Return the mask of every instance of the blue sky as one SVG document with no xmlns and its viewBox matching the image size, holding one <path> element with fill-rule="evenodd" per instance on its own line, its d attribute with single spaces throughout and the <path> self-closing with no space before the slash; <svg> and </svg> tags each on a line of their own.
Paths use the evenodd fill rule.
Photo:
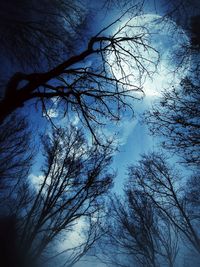
<svg viewBox="0 0 200 267">
<path fill-rule="evenodd" d="M 160 91 L 165 88 L 170 88 L 170 83 L 172 80 L 178 83 L 183 76 L 187 73 L 187 65 L 189 62 L 184 66 L 184 69 L 180 68 L 180 77 L 174 77 L 172 71 L 177 68 L 177 61 L 175 62 L 169 59 L 170 55 L 174 55 L 180 51 L 181 44 L 188 41 L 187 37 L 183 29 L 170 20 L 166 20 L 164 25 L 152 22 L 152 18 L 159 18 L 158 16 L 153 17 L 152 14 L 161 15 L 164 11 L 161 6 L 154 7 L 151 3 L 151 1 L 147 1 L 144 7 L 144 14 L 151 14 L 150 16 L 142 17 L 143 24 L 150 32 L 154 31 L 151 45 L 157 50 L 160 56 L 160 60 L 158 66 L 158 72 L 143 80 L 143 89 L 146 95 L 141 101 L 135 100 L 133 103 L 135 114 L 135 118 L 124 114 L 120 123 L 116 125 L 109 125 L 103 129 L 111 135 L 115 132 L 119 132 L 118 137 L 120 145 L 119 152 L 115 152 L 112 168 L 118 171 L 115 181 L 114 191 L 120 193 L 122 192 L 123 183 L 125 182 L 126 174 L 128 165 L 136 163 L 140 158 L 142 154 L 154 150 L 160 150 L 158 139 L 149 135 L 147 126 L 141 123 L 141 118 L 142 114 L 146 109 L 150 109 L 152 104 L 160 95 Z M 49 132 L 48 124 L 44 117 L 41 117 L 41 111 L 38 111 L 33 104 L 33 101 L 26 104 L 24 111 L 31 117 L 31 125 L 32 129 L 41 132 Z M 91 32 L 94 33 L 120 15 L 118 9 L 109 11 L 105 14 L 100 11 L 93 19 L 93 26 Z M 37 177 L 39 174 L 41 159 L 40 151 L 36 159 L 36 164 L 32 172 Z M 54 109 L 50 109 L 49 111 L 53 120 L 57 121 L 57 114 Z M 83 267 L 90 266 L 88 262 L 84 263 L 79 262 L 76 267 Z M 73 115 L 72 119 L 73 123 L 78 125 L 79 121 L 77 117 Z M 171 31 L 171 34 L 164 29 L 173 26 L 176 33 Z M 63 119 L 58 122 L 64 125 L 66 123 L 66 119 Z M 96 264 L 97 267 L 103 267 L 102 264 Z M 148 57 L 154 57 L 151 52 Z M 8 69 L 12 70 L 12 65 Z M 94 267 L 94 262 L 90 265 Z M 131 68 L 130 70 L 125 70 L 132 72 Z"/>
<path fill-rule="evenodd" d="M 142 113 L 146 110 L 150 109 L 153 102 L 161 96 L 161 91 L 164 89 L 170 89 L 171 83 L 175 84 L 180 82 L 181 78 L 183 78 L 187 72 L 188 62 L 184 64 L 184 68 L 180 68 L 175 77 L 173 72 L 179 65 L 178 61 L 172 60 L 175 54 L 180 52 L 182 48 L 182 45 L 187 43 L 188 39 L 183 29 L 179 27 L 173 22 L 171 20 L 167 20 L 161 23 L 156 21 L 154 23 L 154 18 L 159 19 L 159 16 L 153 16 L 148 13 L 140 20 L 141 26 L 145 25 L 150 32 L 155 31 L 150 44 L 159 52 L 160 60 L 157 66 L 159 70 L 150 77 L 147 77 L 143 85 L 143 89 L 145 93 L 143 100 L 135 100 L 133 103 L 135 115 L 135 118 L 124 116 L 120 124 L 116 126 L 117 131 L 119 131 L 119 140 L 121 144 L 119 150 L 121 151 L 115 155 L 113 165 L 116 170 L 117 168 L 117 176 L 114 189 L 118 192 L 121 191 L 126 175 L 127 166 L 137 162 L 142 154 L 154 150 L 159 150 L 160 148 L 158 144 L 159 142 L 157 138 L 150 136 L 146 125 L 142 124 L 141 121 Z M 172 27 L 171 33 L 166 31 L 165 28 Z M 145 19 L 149 24 L 144 24 Z M 153 55 L 150 53 L 149 58 Z M 131 69 L 126 71 L 132 71 Z"/>
<path fill-rule="evenodd" d="M 151 35 L 150 43 L 158 52 L 160 58 L 157 66 L 158 68 L 157 72 L 150 76 L 143 79 L 143 89 L 145 93 L 143 100 L 136 100 L 133 102 L 135 117 L 132 117 L 125 114 L 122 118 L 121 122 L 116 125 L 110 123 L 110 126 L 104 128 L 104 131 L 112 135 L 116 132 L 118 132 L 118 139 L 120 144 L 119 151 L 115 154 L 112 167 L 118 172 L 115 181 L 114 191 L 121 192 L 126 175 L 128 165 L 135 163 L 140 159 L 141 154 L 154 150 L 160 149 L 158 145 L 158 140 L 149 135 L 147 126 L 140 122 L 142 114 L 145 110 L 150 108 L 153 103 L 160 95 L 161 90 L 165 88 L 170 88 L 170 81 L 177 80 L 177 84 L 185 74 L 185 70 L 180 69 L 180 77 L 174 77 L 172 71 L 176 69 L 177 65 L 177 60 L 175 64 L 169 57 L 180 51 L 180 48 L 183 43 L 188 41 L 187 37 L 183 29 L 177 26 L 174 22 L 170 20 L 160 23 L 158 14 L 163 12 L 157 6 L 156 10 L 148 3 L 144 8 L 144 17 L 137 19 L 133 19 L 133 24 L 135 23 L 139 26 L 145 26 L 150 33 Z M 31 102 L 26 105 L 27 111 L 32 118 L 32 125 L 36 130 L 48 132 L 48 124 L 45 119 L 40 116 L 40 111 L 35 110 L 33 114 L 28 111 L 35 108 Z M 119 14 L 116 9 L 105 14 L 101 12 L 93 19 L 95 22 L 93 32 L 97 31 L 115 18 L 119 16 Z M 53 108 L 48 111 L 51 113 L 52 119 L 63 125 L 66 125 L 66 119 L 57 118 L 58 113 Z M 36 164 L 32 172 L 37 174 L 40 168 L 40 164 Z M 151 51 L 150 54 L 145 54 L 147 59 L 155 56 L 155 61 L 157 60 L 156 56 Z M 76 116 L 73 116 L 71 121 L 78 125 L 79 121 Z M 154 72 L 154 65 L 149 65 L 146 67 Z M 40 154 L 39 152 L 36 162 L 40 163 L 41 161 Z M 115 31 L 116 28 L 122 26 L 119 24 L 113 28 L 111 34 Z M 170 27 L 172 28 L 171 33 L 165 31 Z M 121 21 L 121 24 L 126 23 L 126 18 Z M 127 69 L 126 71 L 131 73 L 133 69 Z M 137 72 L 133 74 L 137 76 Z M 119 74 L 115 73 L 116 77 Z"/>
</svg>

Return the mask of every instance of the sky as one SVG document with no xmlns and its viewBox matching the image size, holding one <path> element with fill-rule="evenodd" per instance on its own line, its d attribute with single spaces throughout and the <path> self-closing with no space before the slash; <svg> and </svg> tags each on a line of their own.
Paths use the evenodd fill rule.
<svg viewBox="0 0 200 267">
<path fill-rule="evenodd" d="M 150 45 L 158 51 L 158 54 L 153 51 L 144 54 L 144 51 L 140 51 L 142 55 L 151 60 L 153 59 L 157 68 L 156 72 L 154 64 L 145 63 L 148 70 L 149 70 L 153 73 L 149 77 L 143 74 L 143 88 L 145 95 L 142 100 L 136 100 L 133 102 L 134 110 L 134 117 L 126 116 L 123 117 L 120 123 L 110 129 L 109 127 L 105 127 L 105 131 L 112 135 L 117 130 L 120 145 L 119 150 L 114 157 L 113 168 L 117 170 L 117 176 L 115 183 L 114 190 L 121 192 L 125 178 L 127 166 L 136 162 L 140 158 L 141 154 L 157 149 L 158 149 L 158 140 L 154 137 L 150 136 L 148 132 L 147 126 L 141 123 L 142 113 L 146 110 L 150 109 L 154 101 L 159 98 L 163 89 L 170 88 L 170 82 L 174 81 L 178 84 L 187 72 L 188 62 L 184 64 L 184 68 L 180 68 L 178 60 L 174 61 L 172 60 L 175 54 L 178 54 L 181 50 L 183 45 L 187 44 L 188 40 L 189 40 L 183 28 L 182 28 L 170 19 L 160 22 L 161 17 L 158 12 L 158 7 L 154 14 L 150 5 L 146 10 L 143 16 L 134 18 L 131 23 L 140 27 L 146 27 L 145 31 L 150 31 L 149 39 Z M 116 15 L 116 11 L 114 10 L 107 14 L 100 14 L 96 19 L 97 21 L 95 30 L 97 31 L 98 20 L 100 20 L 99 27 L 109 22 L 110 18 L 114 19 Z M 58 112 L 53 108 L 48 110 L 51 118 L 57 120 Z M 135 75 L 137 80 L 139 74 L 135 71 L 124 66 L 125 72 Z M 79 121 L 77 117 L 72 119 L 73 123 L 78 125 Z M 120 78 L 120 72 L 116 69 L 115 74 L 117 78 Z M 122 25 L 118 24 L 112 31 L 111 34 Z M 121 22 L 121 24 L 125 24 L 128 18 L 125 17 Z M 174 71 L 178 66 L 179 68 L 174 77 Z M 134 84 L 138 82 L 134 80 L 129 81 Z M 157 61 L 159 53 L 159 62 Z M 137 33 L 132 30 L 133 34 Z M 64 118 L 62 123 L 65 124 Z M 112 54 L 110 59 L 108 60 L 112 60 Z M 170 31 L 167 30 L 171 27 Z"/>
<path fill-rule="evenodd" d="M 150 109 L 154 101 L 159 98 L 162 89 L 170 88 L 170 83 L 172 80 L 178 83 L 187 73 L 187 67 L 189 69 L 190 59 L 183 64 L 185 68 L 179 68 L 179 71 L 174 78 L 173 71 L 178 67 L 180 62 L 176 59 L 175 63 L 170 57 L 180 53 L 182 45 L 187 44 L 188 40 L 189 40 L 186 33 L 184 19 L 182 23 L 177 19 L 177 23 L 167 18 L 163 23 L 158 22 L 159 18 L 165 13 L 165 6 L 160 4 L 158 0 L 155 8 L 154 4 L 154 0 L 145 2 L 144 9 L 144 17 L 132 21 L 140 26 L 145 26 L 150 33 L 153 33 L 153 38 L 148 40 L 151 44 L 158 52 L 160 56 L 158 65 L 157 66 L 159 71 L 150 77 L 146 77 L 143 81 L 143 88 L 145 95 L 142 101 L 136 100 L 133 102 L 135 115 L 134 117 L 124 116 L 121 122 L 115 126 L 110 128 L 104 128 L 108 133 L 112 134 L 111 129 L 115 131 L 119 132 L 118 138 L 120 143 L 119 152 L 116 152 L 113 159 L 113 169 L 117 170 L 117 175 L 113 191 L 118 193 L 122 193 L 123 184 L 125 180 L 128 166 L 137 162 L 142 154 L 154 150 L 160 150 L 159 141 L 157 138 L 150 136 L 146 125 L 141 123 L 141 118 L 144 111 Z M 117 7 L 105 13 L 100 11 L 93 18 L 94 24 L 89 30 L 94 33 L 120 15 Z M 30 115 L 33 127 L 38 130 L 42 129 L 42 131 L 48 132 L 48 127 L 44 117 L 43 117 L 38 120 L 40 111 L 35 110 L 34 112 L 30 114 L 29 110 L 34 108 L 33 103 L 28 103 L 25 107 L 26 112 Z M 38 162 L 32 171 L 32 179 L 40 179 L 39 169 L 41 156 L 39 152 L 36 162 Z M 77 263 L 76 267 L 86 267 L 94 266 L 94 262 L 90 263 L 85 261 Z M 49 110 L 49 114 L 55 122 L 59 114 L 53 108 Z M 100 8 L 101 0 L 90 3 L 92 9 Z M 77 117 L 73 117 L 72 122 L 73 120 L 74 125 L 78 125 L 79 121 Z M 152 51 L 147 57 L 156 59 L 155 55 Z M 95 263 L 95 267 L 103 267 L 104 265 L 100 263 Z M 131 72 L 134 70 L 126 69 L 126 72 Z M 166 31 L 170 27 L 174 29 L 170 31 Z M 65 119 L 60 122 L 64 125 Z M 126 23 L 126 18 L 121 23 Z M 149 66 L 154 72 L 153 66 Z M 78 225 L 79 229 L 76 229 L 76 231 L 80 230 L 80 225 Z M 115 75 L 118 76 L 117 69 Z M 13 69 L 11 65 L 9 69 Z M 73 235 L 71 239 L 75 238 Z"/>
<path fill-rule="evenodd" d="M 128 166 L 135 163 L 140 159 L 142 154 L 152 151 L 160 151 L 159 142 L 161 141 L 154 137 L 150 136 L 147 126 L 141 123 L 141 118 L 144 111 L 151 109 L 152 104 L 161 96 L 161 90 L 168 88 L 171 86 L 170 82 L 175 81 L 179 83 L 181 79 L 187 74 L 187 68 L 189 68 L 189 61 L 185 62 L 184 68 L 180 68 L 175 78 L 173 71 L 180 65 L 177 59 L 175 63 L 170 56 L 173 55 L 178 54 L 181 50 L 182 45 L 187 44 L 188 40 L 189 40 L 185 31 L 182 27 L 171 20 L 167 20 L 162 24 L 153 21 L 158 18 L 159 20 L 159 15 L 162 15 L 162 10 L 160 7 L 160 14 L 158 5 L 156 12 L 151 5 L 146 6 L 146 17 L 142 17 L 139 23 L 146 26 L 151 33 L 153 29 L 155 33 L 151 43 L 158 51 L 160 55 L 160 60 L 158 66 L 158 72 L 156 73 L 145 81 L 143 87 L 146 96 L 140 101 L 135 100 L 134 104 L 135 118 L 124 117 L 119 125 L 116 126 L 119 133 L 120 146 L 119 151 L 115 154 L 113 162 L 113 168 L 118 171 L 113 191 L 121 195 L 124 182 L 125 182 Z M 91 263 L 87 262 L 81 261 L 74 266 L 78 267 L 94 266 L 94 260 L 92 257 Z M 99 267 L 104 267 L 105 265 L 95 261 L 95 266 Z M 164 29 L 171 27 L 173 28 L 170 33 Z M 104 21 L 107 21 L 106 16 Z M 152 53 L 148 56 L 151 57 Z M 132 71 L 131 69 L 126 71 Z"/>
<path fill-rule="evenodd" d="M 110 127 L 105 127 L 105 131 L 112 135 L 112 131 L 117 131 L 120 145 L 119 147 L 119 151 L 114 154 L 112 168 L 117 171 L 117 177 L 115 178 L 113 192 L 121 194 L 122 192 L 123 185 L 126 179 L 127 169 L 128 166 L 137 162 L 143 153 L 147 153 L 151 151 L 157 151 L 160 149 L 159 144 L 159 140 L 155 137 L 150 136 L 147 126 L 141 123 L 141 120 L 143 112 L 150 109 L 154 101 L 159 98 L 163 89 L 170 88 L 170 82 L 174 81 L 178 84 L 187 72 L 187 65 L 189 61 L 187 59 L 187 64 L 184 64 L 184 69 L 180 67 L 174 78 L 174 71 L 179 65 L 178 59 L 177 61 L 172 60 L 175 54 L 178 54 L 181 50 L 182 45 L 187 44 L 188 40 L 189 40 L 183 28 L 179 26 L 171 20 L 167 19 L 163 22 L 160 23 L 159 18 L 160 20 L 159 7 L 154 13 L 151 6 L 145 8 L 146 10 L 143 16 L 132 20 L 132 24 L 135 25 L 145 27 L 150 32 L 149 43 L 158 51 L 159 57 L 159 63 L 157 60 L 157 55 L 152 51 L 144 56 L 147 58 L 154 59 L 156 63 L 158 63 L 156 73 L 154 64 L 145 63 L 152 73 L 149 77 L 143 77 L 143 90 L 145 94 L 142 100 L 136 100 L 133 102 L 134 108 L 134 117 L 128 116 L 124 116 L 118 125 Z M 112 12 L 105 15 L 100 13 L 96 18 L 97 22 L 94 32 L 97 28 L 98 23 L 101 28 L 103 23 L 106 25 L 112 17 L 113 20 L 117 13 L 114 9 Z M 49 110 L 49 114 L 53 120 L 57 121 L 59 113 L 53 108 Z M 74 266 L 78 267 L 83 267 L 90 266 L 89 262 L 81 261 Z M 125 71 L 132 73 L 137 77 L 138 74 L 135 70 L 129 69 L 124 66 Z M 73 120 L 74 125 L 78 125 L 79 121 L 77 117 L 73 117 L 72 122 Z M 34 182 L 41 177 L 34 174 L 32 174 L 32 179 L 34 176 Z M 96 267 L 102 267 L 105 265 L 96 262 Z M 115 75 L 120 78 L 120 74 L 117 69 Z M 121 23 L 125 23 L 128 18 L 124 18 Z M 37 113 L 32 118 L 38 118 Z M 60 124 L 65 124 L 65 118 Z M 71 239 L 74 240 L 75 236 L 71 235 Z M 33 171 L 35 174 L 37 167 L 37 165 Z M 40 156 L 38 156 L 38 162 L 40 162 Z M 40 122 L 36 121 L 43 124 L 43 118 Z M 92 258 L 91 267 L 94 263 Z M 168 31 L 171 26 L 172 31 Z M 75 230 L 80 232 L 80 228 Z M 47 125 L 46 131 L 48 131 L 48 127 Z M 115 28 L 111 30 L 114 32 Z"/>
<path fill-rule="evenodd" d="M 154 64 L 145 63 L 148 69 L 152 71 L 154 74 L 149 77 L 143 76 L 143 88 L 145 95 L 143 100 L 135 100 L 133 103 L 135 116 L 133 117 L 124 116 L 119 124 L 111 129 L 120 133 L 118 135 L 120 145 L 119 150 L 114 157 L 113 168 L 117 170 L 117 177 L 115 181 L 114 191 L 121 192 L 126 175 L 127 166 L 136 162 L 140 158 L 141 154 L 157 149 L 159 149 L 157 139 L 149 135 L 147 126 L 141 123 L 141 116 L 144 111 L 150 109 L 154 101 L 161 95 L 161 91 L 165 88 L 170 88 L 170 82 L 177 80 L 177 85 L 182 77 L 183 78 L 187 71 L 187 65 L 189 61 L 187 61 L 186 68 L 180 68 L 175 77 L 173 72 L 179 65 L 178 59 L 175 62 L 171 59 L 182 50 L 181 46 L 188 43 L 188 38 L 184 30 L 174 22 L 171 20 L 167 19 L 163 22 L 158 21 L 161 17 L 158 13 L 158 9 L 154 14 L 150 5 L 148 9 L 146 6 L 146 12 L 143 16 L 134 18 L 131 23 L 140 27 L 146 27 L 146 30 L 150 32 L 149 43 L 159 52 L 159 62 L 157 66 L 158 70 L 154 73 L 155 69 Z M 116 11 L 114 9 L 111 13 L 99 15 L 100 25 L 108 23 L 108 21 L 113 13 L 113 21 L 116 15 Z M 152 57 L 156 63 L 158 59 L 157 55 L 153 50 L 149 54 L 146 52 L 145 57 L 152 60 Z M 123 66 L 126 73 L 131 73 L 138 77 L 136 70 L 128 69 L 128 66 Z M 114 31 L 128 20 L 125 18 L 121 21 L 121 25 L 118 25 L 111 31 L 116 32 Z M 116 69 L 115 73 L 116 77 L 120 78 L 120 72 Z M 165 30 L 171 27 L 171 31 Z M 135 84 L 136 81 L 132 80 L 130 81 Z M 111 131 L 105 127 L 105 131 Z M 113 60 L 111 55 L 109 60 Z M 136 32 L 132 31 L 134 35 Z"/>
<path fill-rule="evenodd" d="M 177 81 L 177 85 L 183 77 L 187 74 L 187 70 L 190 65 L 190 59 L 187 59 L 179 70 L 175 77 L 174 76 L 173 72 L 179 65 L 178 59 L 174 62 L 170 57 L 180 53 L 182 45 L 187 44 L 189 40 L 185 29 L 184 28 L 184 20 L 182 25 L 178 24 L 171 20 L 166 20 L 165 25 L 155 24 L 150 25 L 149 18 L 152 14 L 156 14 L 155 17 L 163 14 L 164 10 L 158 5 L 156 11 L 151 4 L 145 7 L 147 16 L 147 24 L 142 20 L 145 25 L 151 31 L 153 26 L 156 31 L 152 43 L 159 53 L 161 58 L 158 67 L 158 72 L 144 83 L 144 91 L 146 95 L 142 101 L 135 101 L 134 105 L 135 117 L 133 118 L 124 118 L 118 128 L 121 145 L 119 149 L 120 151 L 114 157 L 113 167 L 117 170 L 117 177 L 115 181 L 114 192 L 121 193 L 126 177 L 128 165 L 136 163 L 140 159 L 142 154 L 152 151 L 160 151 L 159 139 L 150 135 L 146 125 L 141 123 L 141 118 L 144 111 L 151 109 L 152 104 L 161 96 L 161 90 L 168 88 L 170 91 L 171 82 Z M 94 266 L 94 262 L 91 263 L 79 262 L 76 267 Z M 165 28 L 171 27 L 174 29 L 170 32 L 166 32 Z M 96 263 L 95 266 L 100 267 L 104 267 L 103 263 Z M 170 160 L 175 163 L 176 158 Z"/>
<path fill-rule="evenodd" d="M 158 21 L 163 12 L 162 6 L 157 5 L 156 8 L 151 3 L 151 1 L 147 1 L 144 7 L 144 16 L 133 19 L 131 23 L 134 25 L 143 26 L 147 28 L 147 29 L 153 37 L 149 38 L 149 43 L 159 52 L 159 62 L 157 66 L 158 70 L 152 75 L 143 78 L 143 88 L 145 95 L 142 101 L 135 100 L 133 103 L 135 116 L 136 117 L 124 116 L 118 125 L 110 127 L 105 127 L 105 131 L 112 135 L 115 132 L 119 132 L 118 136 L 120 145 L 119 150 L 120 152 L 115 154 L 113 164 L 113 168 L 117 170 L 118 175 L 115 181 L 115 185 L 114 190 L 121 191 L 125 177 L 126 170 L 128 165 L 137 161 L 143 153 L 156 149 L 158 140 L 149 135 L 148 132 L 147 126 L 140 124 L 142 114 L 145 110 L 150 108 L 153 103 L 160 95 L 160 91 L 164 88 L 170 88 L 170 80 L 174 82 L 174 77 L 172 73 L 177 67 L 177 60 L 175 64 L 170 58 L 171 56 L 180 51 L 181 44 L 187 43 L 188 39 L 183 29 L 171 20 L 167 20 L 161 23 Z M 89 30 L 94 33 L 112 21 L 119 16 L 119 12 L 118 8 L 114 8 L 106 13 L 99 11 L 93 19 L 94 22 Z M 26 105 L 27 112 L 32 118 L 32 125 L 36 130 L 48 132 L 48 125 L 45 121 L 45 117 L 40 117 L 40 109 L 36 110 L 35 111 L 34 106 L 31 102 Z M 60 118 L 55 105 L 47 111 L 52 119 L 63 125 L 65 124 L 66 120 Z M 157 63 L 157 56 L 152 50 L 149 54 L 145 54 L 145 57 L 150 59 L 154 58 Z M 180 73 L 176 74 L 177 84 L 184 75 L 186 70 L 183 71 L 180 67 Z M 155 70 L 155 65 L 146 65 L 153 73 Z M 125 68 L 126 72 L 136 72 L 133 74 L 137 77 L 138 73 L 134 70 Z M 73 116 L 72 120 L 74 124 L 79 124 L 78 118 Z M 99 5 L 100 7 L 101 0 L 100 3 L 90 4 L 94 10 Z M 39 169 L 39 166 L 36 165 L 33 170 L 34 174 Z M 171 33 L 165 30 L 169 27 L 172 27 Z M 124 18 L 121 23 L 122 24 L 126 22 L 127 18 Z M 34 109 L 34 114 L 29 112 L 30 109 Z M 116 71 L 115 76 L 121 75 Z M 113 28 L 111 34 L 117 29 Z M 40 154 L 38 154 L 39 161 L 40 163 Z M 181 73 L 180 77 L 177 76 Z M 132 82 L 135 83 L 134 79 Z"/>
</svg>

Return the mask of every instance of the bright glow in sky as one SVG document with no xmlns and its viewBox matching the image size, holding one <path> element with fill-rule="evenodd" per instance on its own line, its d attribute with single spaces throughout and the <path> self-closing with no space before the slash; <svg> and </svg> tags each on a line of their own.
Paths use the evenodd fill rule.
<svg viewBox="0 0 200 267">
<path fill-rule="evenodd" d="M 142 55 L 154 62 L 150 63 L 149 61 L 143 62 L 150 74 L 149 76 L 143 72 L 142 83 L 142 87 L 146 97 L 141 101 L 135 102 L 134 107 L 136 117 L 132 120 L 124 118 L 119 128 L 121 144 L 121 153 L 115 156 L 114 165 L 118 170 L 118 177 L 116 180 L 115 190 L 119 192 L 123 186 L 127 166 L 137 161 L 142 154 L 156 149 L 157 139 L 148 134 L 147 126 L 140 124 L 137 116 L 143 113 L 145 109 L 149 109 L 154 100 L 161 95 L 161 91 L 165 89 L 170 89 L 172 83 L 175 87 L 186 74 L 189 67 L 190 62 L 188 59 L 181 57 L 183 51 L 183 47 L 188 44 L 189 40 L 184 31 L 180 28 L 171 20 L 161 20 L 160 16 L 152 14 L 148 14 L 133 18 L 130 23 L 136 27 L 131 28 L 127 35 L 135 35 L 142 32 L 145 32 L 146 40 L 158 53 L 152 50 L 146 51 L 140 51 Z M 123 65 L 123 69 L 127 75 L 131 74 L 130 82 L 139 86 L 139 80 L 137 79 L 139 74 L 136 68 L 132 68 L 125 62 Z M 121 71 L 116 67 L 114 70 L 114 74 L 118 79 L 122 78 Z M 157 67 L 155 70 L 155 65 L 157 63 Z M 128 49 L 127 45 L 124 49 Z M 111 54 L 111 61 L 113 57 Z"/>
<path fill-rule="evenodd" d="M 138 51 L 134 50 L 135 54 L 137 51 L 143 58 L 142 63 L 148 71 L 148 73 L 138 71 L 138 66 L 133 64 L 129 64 L 130 58 L 125 58 L 124 62 L 121 62 L 124 72 L 123 74 L 117 66 L 113 67 L 114 76 L 121 80 L 124 74 L 128 75 L 130 83 L 132 83 L 137 86 L 141 86 L 145 94 L 144 100 L 134 104 L 134 108 L 136 114 L 140 114 L 146 109 L 150 107 L 150 102 L 160 96 L 161 91 L 166 88 L 170 88 L 171 84 L 175 85 L 177 83 L 184 77 L 187 71 L 188 64 L 181 62 L 183 58 L 179 57 L 183 46 L 188 43 L 188 39 L 184 31 L 173 22 L 169 20 L 158 20 L 162 17 L 152 14 L 148 14 L 136 17 L 131 20 L 130 25 L 135 27 L 129 28 L 129 31 L 122 33 L 129 36 L 133 35 L 144 34 L 146 44 L 153 47 L 155 49 L 146 50 L 141 46 Z M 141 154 L 149 151 L 150 150 L 154 150 L 155 140 L 148 135 L 147 127 L 140 124 L 138 118 L 137 117 L 131 120 L 127 117 L 124 117 L 121 123 L 117 126 L 117 130 L 119 133 L 119 141 L 121 145 L 121 152 L 114 156 L 114 165 L 118 170 L 118 177 L 115 182 L 116 182 L 115 190 L 120 192 L 123 184 L 126 171 L 126 167 L 130 164 L 134 163 L 139 159 Z M 75 247 L 82 239 L 80 233 L 84 224 L 81 220 L 76 226 L 76 231 L 70 236 L 70 240 L 74 240 Z M 57 111 L 53 107 L 48 110 L 48 115 L 55 119 L 58 115 Z M 41 179 L 41 176 L 32 176 L 31 177 L 36 186 Z M 73 117 L 72 121 L 74 126 L 78 125 L 79 121 L 78 117 Z M 114 58 L 111 53 L 109 61 L 114 63 Z M 129 49 L 127 45 L 124 45 L 125 50 Z M 141 80 L 137 78 L 142 74 Z M 126 19 L 122 24 L 126 24 Z M 105 129 L 110 134 L 109 129 Z M 67 248 L 65 243 L 62 245 Z M 56 108 L 56 100 L 54 104 Z M 182 63 L 183 67 L 179 66 Z"/>
<path fill-rule="evenodd" d="M 161 16 L 152 14 L 148 14 L 144 15 L 138 16 L 128 22 L 126 18 L 121 24 L 120 27 L 126 24 L 130 25 L 126 31 L 124 29 L 122 34 L 125 36 L 134 36 L 143 35 L 144 40 L 144 44 L 151 47 L 146 49 L 143 45 L 135 47 L 131 44 L 122 45 L 122 48 L 131 52 L 135 55 L 139 55 L 138 59 L 147 71 L 139 70 L 135 62 L 130 63 L 130 57 L 124 55 L 124 59 L 121 63 L 123 71 L 116 65 L 113 68 L 114 75 L 119 79 L 123 79 L 124 74 L 128 76 L 131 83 L 137 86 L 141 86 L 146 96 L 159 96 L 162 89 L 169 87 L 171 83 L 179 83 L 185 74 L 189 63 L 185 64 L 187 62 L 182 62 L 181 52 L 183 48 L 189 41 L 184 31 L 180 28 L 172 21 L 168 19 L 163 19 Z M 115 59 L 114 52 L 110 56 L 110 61 L 114 63 Z"/>
</svg>

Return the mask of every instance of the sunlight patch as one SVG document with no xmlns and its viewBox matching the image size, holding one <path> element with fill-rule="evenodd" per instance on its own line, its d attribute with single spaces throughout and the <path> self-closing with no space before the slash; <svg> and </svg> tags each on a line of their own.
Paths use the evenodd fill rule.
<svg viewBox="0 0 200 267">
<path fill-rule="evenodd" d="M 178 84 L 186 74 L 190 64 L 190 60 L 189 55 L 185 56 L 185 47 L 187 47 L 189 43 L 189 39 L 184 31 L 176 23 L 171 20 L 162 18 L 161 16 L 153 14 L 148 14 L 144 15 L 138 16 L 130 20 L 125 20 L 115 32 L 124 27 L 124 32 L 122 29 L 122 36 L 127 37 L 135 36 L 135 43 L 126 42 L 125 44 L 121 43 L 121 52 L 122 58 L 119 63 L 114 52 L 110 53 L 109 58 L 113 74 L 118 80 L 125 82 L 142 89 L 145 96 L 152 97 L 160 96 L 161 92 L 164 88 L 168 88 L 173 84 Z M 136 92 L 136 96 L 142 96 L 141 91 Z M 122 51 L 128 51 L 126 54 Z M 130 62 L 130 58 L 132 58 L 132 62 Z"/>
</svg>

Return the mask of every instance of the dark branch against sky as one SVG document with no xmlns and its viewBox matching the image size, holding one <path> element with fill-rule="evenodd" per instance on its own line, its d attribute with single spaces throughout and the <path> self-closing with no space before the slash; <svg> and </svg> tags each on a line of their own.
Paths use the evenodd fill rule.
<svg viewBox="0 0 200 267">
<path fill-rule="evenodd" d="M 142 1 L 128 0 L 120 1 L 116 0 L 91 2 L 87 1 L 55 0 L 51 1 L 3 0 L 0 4 L 0 58 L 2 63 L 0 67 L 0 199 L 2 199 L 0 225 L 0 247 L 2 259 L 7 260 L 5 267 L 26 267 L 31 260 L 34 267 L 57 265 L 84 267 L 90 265 L 81 259 L 93 259 L 92 266 L 109 266 L 138 267 L 183 266 L 185 251 L 187 258 L 188 266 L 197 267 L 188 256 L 190 252 L 184 243 L 185 241 L 198 260 L 200 248 L 198 228 L 199 224 L 199 201 L 197 187 L 199 175 L 199 57 L 200 46 L 199 37 L 200 6 L 198 1 L 146 0 Z M 109 191 L 115 180 L 114 195 Z M 126 169 L 130 164 L 127 181 Z M 148 127 L 153 135 L 148 134 Z M 63 244 L 59 246 L 61 239 Z"/>
</svg>

